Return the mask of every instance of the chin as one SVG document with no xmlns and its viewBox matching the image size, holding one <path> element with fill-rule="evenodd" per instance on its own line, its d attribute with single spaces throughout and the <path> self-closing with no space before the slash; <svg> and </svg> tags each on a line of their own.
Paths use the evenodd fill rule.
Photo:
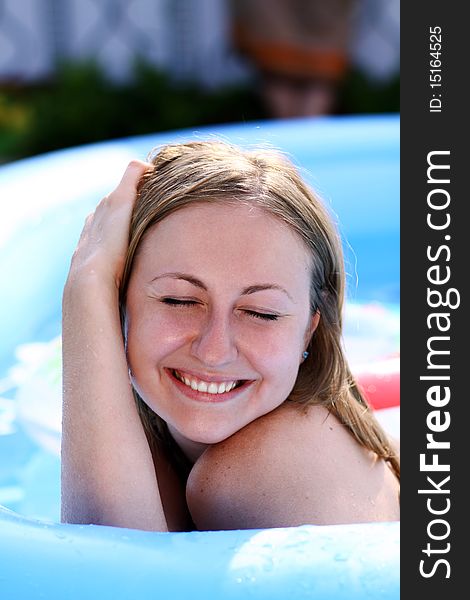
<svg viewBox="0 0 470 600">
<path fill-rule="evenodd" d="M 181 435 L 193 442 L 208 445 L 216 444 L 225 440 L 230 437 L 246 425 L 242 423 L 239 427 L 233 426 L 229 429 L 225 427 L 223 428 L 217 428 L 212 425 L 201 423 L 199 427 L 185 427 L 177 428 Z"/>
<path fill-rule="evenodd" d="M 216 444 L 225 440 L 238 431 L 239 430 L 231 430 L 228 432 L 222 432 L 218 433 L 208 432 L 188 432 L 187 439 L 191 440 L 191 441 L 203 444 L 210 445 Z"/>
</svg>

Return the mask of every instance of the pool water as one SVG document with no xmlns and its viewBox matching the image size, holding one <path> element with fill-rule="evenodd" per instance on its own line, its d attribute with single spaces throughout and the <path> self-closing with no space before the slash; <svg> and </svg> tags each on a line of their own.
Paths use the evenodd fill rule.
<svg viewBox="0 0 470 600">
<path fill-rule="evenodd" d="M 346 348 L 353 364 L 399 353 L 399 119 L 393 116 L 307 119 L 219 127 L 196 132 L 188 131 L 131 138 L 52 153 L 0 167 L 0 197 L 6 208 L 0 227 L 0 268 L 5 285 L 0 299 L 0 311 L 2 338 L 0 342 L 0 504 L 24 515 L 58 522 L 60 511 L 60 348 L 61 294 L 71 256 L 85 218 L 102 196 L 114 187 L 129 160 L 136 157 L 143 159 L 153 146 L 170 141 L 218 136 L 243 145 L 268 144 L 282 148 L 301 166 L 305 177 L 317 189 L 339 225 L 344 247 L 347 275 Z"/>
</svg>

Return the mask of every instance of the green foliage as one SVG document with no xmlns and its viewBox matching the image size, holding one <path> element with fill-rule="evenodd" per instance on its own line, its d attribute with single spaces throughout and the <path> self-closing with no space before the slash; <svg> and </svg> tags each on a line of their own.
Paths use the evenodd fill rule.
<svg viewBox="0 0 470 600">
<path fill-rule="evenodd" d="M 167 76 L 144 62 L 136 62 L 131 80 L 121 84 L 109 81 L 99 66 L 94 61 L 78 63 L 64 63 L 59 66 L 53 80 L 38 85 L 0 91 L 0 162 L 19 158 L 61 148 L 108 139 L 202 125 L 268 118 L 255 89 L 248 86 L 225 88 L 214 91 L 204 90 L 194 84 L 175 85 Z M 374 85 L 357 72 L 352 72 L 339 92 L 338 113 L 398 112 L 399 108 L 399 80 L 383 86 Z"/>
<path fill-rule="evenodd" d="M 108 80 L 100 68 L 93 62 L 61 64 L 53 80 L 46 84 L 0 93 L 0 160 L 4 161 L 80 144 L 121 137 L 207 124 L 256 119 L 264 116 L 259 102 L 254 92 L 244 88 L 227 88 L 217 91 L 205 91 L 195 85 L 174 85 L 167 76 L 142 62 L 136 64 L 132 80 L 123 84 L 114 83 Z"/>
<path fill-rule="evenodd" d="M 378 113 L 392 113 L 399 112 L 400 108 L 400 82 L 398 76 L 390 81 L 384 83 L 376 82 L 370 80 L 360 72 L 356 70 L 352 70 L 346 78 L 340 91 L 340 112 L 351 113 L 365 113 L 369 114 Z"/>
</svg>

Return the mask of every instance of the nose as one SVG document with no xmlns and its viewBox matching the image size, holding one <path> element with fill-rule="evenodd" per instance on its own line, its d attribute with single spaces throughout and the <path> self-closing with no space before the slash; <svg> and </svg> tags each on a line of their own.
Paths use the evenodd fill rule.
<svg viewBox="0 0 470 600">
<path fill-rule="evenodd" d="M 207 366 L 216 367 L 228 364 L 234 361 L 238 355 L 238 351 L 234 336 L 233 328 L 231 325 L 229 316 L 215 313 L 209 314 L 206 320 L 202 323 L 199 331 L 192 343 L 191 349 L 193 356 L 197 357 L 199 361 Z"/>
</svg>

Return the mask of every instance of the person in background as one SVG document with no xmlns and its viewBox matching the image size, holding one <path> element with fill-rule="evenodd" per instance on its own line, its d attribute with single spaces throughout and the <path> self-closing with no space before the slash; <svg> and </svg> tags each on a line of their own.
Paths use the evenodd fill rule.
<svg viewBox="0 0 470 600">
<path fill-rule="evenodd" d="M 334 111 L 338 86 L 342 81 L 348 69 L 348 49 L 350 42 L 353 12 L 357 0 L 331 0 L 327 2 L 320 0 L 231 0 L 234 42 L 236 47 L 254 66 L 258 74 L 261 94 L 270 116 L 277 118 L 328 114 Z"/>
</svg>

